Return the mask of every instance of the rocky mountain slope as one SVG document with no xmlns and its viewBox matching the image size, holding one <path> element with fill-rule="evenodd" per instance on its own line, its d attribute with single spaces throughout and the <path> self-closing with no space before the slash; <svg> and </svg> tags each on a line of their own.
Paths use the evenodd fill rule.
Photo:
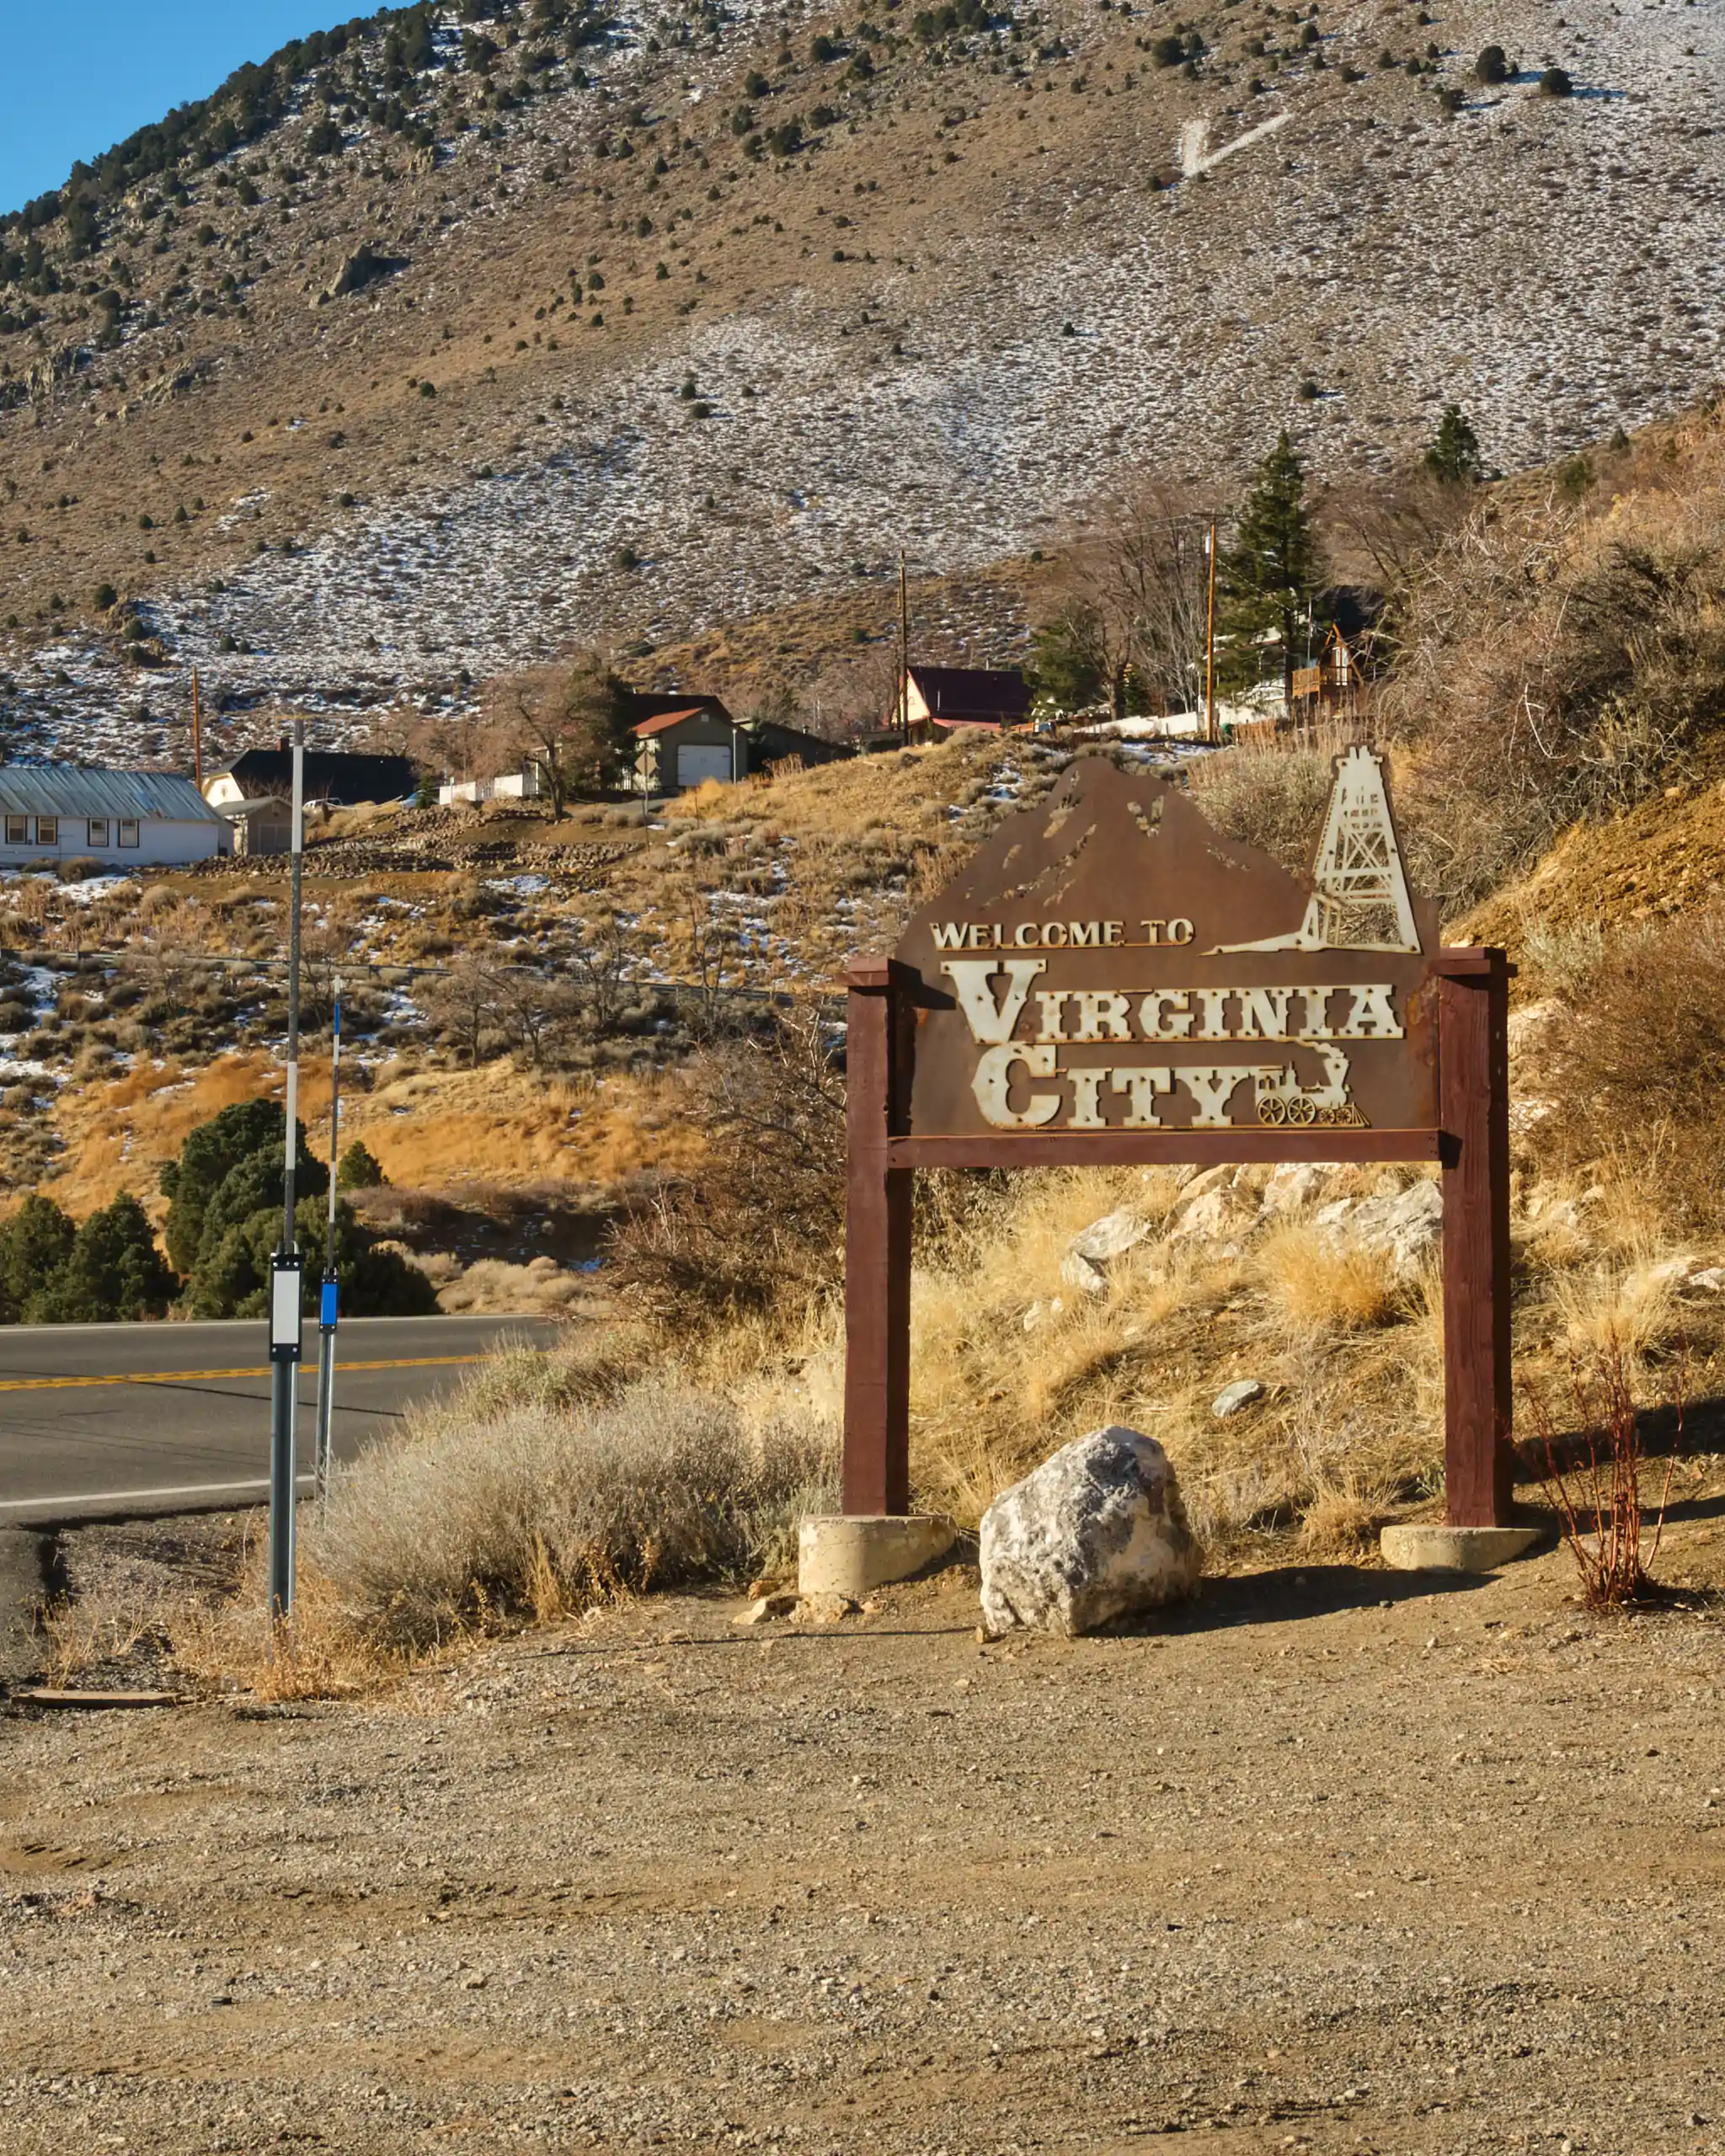
<svg viewBox="0 0 1725 2156">
<path fill-rule="evenodd" d="M 796 602 L 848 622 L 857 650 L 889 633 L 899 548 L 921 575 L 977 571 L 1056 544 L 1101 497 L 1147 472 L 1209 482 L 1237 474 L 1283 423 L 1326 478 L 1385 464 L 1425 440 L 1443 401 L 1459 396 L 1503 468 L 1546 460 L 1696 398 L 1719 369 L 1725 176 L 1716 110 L 1725 29 L 1715 8 L 1588 4 L 1564 17 L 1534 0 L 1304 7 L 1207 0 L 1177 20 L 1165 5 L 879 10 L 874 19 L 744 8 L 608 17 L 588 6 L 464 3 L 398 13 L 211 110 L 198 149 L 69 189 L 61 215 L 0 237 L 0 639 L 3 709 L 15 745 L 139 757 L 181 755 L 189 668 L 235 705 L 460 701 L 484 677 L 583 638 L 604 639 L 650 673 L 655 652 Z M 1472 72 L 1488 41 L 1503 45 L 1516 72 L 1489 88 Z M 1563 67 L 1575 93 L 1541 94 L 1539 71 Z M 968 648 L 982 657 L 1011 632 L 998 617 Z"/>
</svg>

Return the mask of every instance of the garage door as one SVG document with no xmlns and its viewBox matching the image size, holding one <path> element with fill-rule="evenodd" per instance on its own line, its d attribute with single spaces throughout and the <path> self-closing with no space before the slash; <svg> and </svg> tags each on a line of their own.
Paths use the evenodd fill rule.
<svg viewBox="0 0 1725 2156">
<path fill-rule="evenodd" d="M 719 745 L 683 744 L 677 750 L 677 778 L 680 789 L 690 789 L 711 778 L 726 783 L 732 779 L 731 753 L 729 748 Z"/>
</svg>

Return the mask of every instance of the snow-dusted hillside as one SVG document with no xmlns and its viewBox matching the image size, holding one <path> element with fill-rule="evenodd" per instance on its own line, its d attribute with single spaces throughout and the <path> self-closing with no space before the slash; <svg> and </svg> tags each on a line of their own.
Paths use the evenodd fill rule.
<svg viewBox="0 0 1725 2156">
<path fill-rule="evenodd" d="M 655 645 L 821 591 L 878 581 L 884 620 L 899 547 L 928 573 L 969 568 L 1058 540 L 1100 496 L 1144 473 L 1237 474 L 1286 424 L 1320 478 L 1386 464 L 1424 442 L 1445 401 L 1465 404 L 1489 458 L 1508 470 L 1546 460 L 1690 403 L 1723 376 L 1725 9 L 1588 4 L 1563 23 L 1523 0 L 1507 10 L 1447 8 L 1427 32 L 1466 106 L 1445 117 L 1429 88 L 1370 67 L 1380 43 L 1413 51 L 1411 24 L 1365 8 L 1324 20 L 1324 71 L 1296 51 L 1264 97 L 1151 72 L 1132 40 L 1162 20 L 1074 11 L 1060 24 L 1070 58 L 1025 77 L 978 71 L 856 115 L 815 167 L 766 178 L 778 215 L 805 221 L 767 255 L 764 213 L 709 236 L 713 290 L 602 358 L 591 334 L 484 394 L 473 382 L 426 472 L 379 451 L 358 471 L 360 504 L 339 515 L 253 483 L 210 522 L 224 590 L 184 576 L 139 593 L 170 663 L 142 677 L 78 637 L 18 654 L 10 709 L 67 748 L 166 747 L 191 664 L 229 694 L 330 703 L 407 692 L 435 697 L 578 640 Z M 419 328 L 456 318 L 486 256 L 530 248 L 569 207 L 567 192 L 520 179 L 414 250 Z M 590 152 L 592 93 L 572 92 L 532 111 L 532 156 L 578 172 Z M 1277 113 L 1286 123 L 1199 178 L 1151 189 L 1193 112 L 1210 120 L 1211 150 Z M 400 321 L 374 305 L 347 339 L 366 363 L 400 372 Z M 1521 74 L 1487 92 L 1467 72 L 1488 36 L 1519 50 Z M 293 552 L 238 552 L 249 528 L 281 509 L 296 529 Z M 682 77 L 685 136 L 722 88 Z M 1541 97 L 1534 72 L 1561 58 L 1578 94 Z M 457 189 L 499 147 L 468 141 L 453 157 Z M 302 334 L 350 376 L 324 318 Z M 649 61 L 628 42 L 606 63 L 618 83 Z M 0 418 L 0 446 L 31 424 L 21 410 Z M 677 391 L 692 376 L 704 417 Z"/>
</svg>

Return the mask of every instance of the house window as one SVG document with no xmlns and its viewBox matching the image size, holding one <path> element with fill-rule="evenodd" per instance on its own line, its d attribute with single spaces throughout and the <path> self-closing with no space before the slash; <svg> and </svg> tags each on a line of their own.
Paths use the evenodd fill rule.
<svg viewBox="0 0 1725 2156">
<path fill-rule="evenodd" d="M 139 845 L 139 825 L 137 820 L 122 819 L 118 824 L 118 845 L 122 848 L 136 848 Z"/>
<path fill-rule="evenodd" d="M 88 844 L 93 847 L 106 847 L 109 843 L 109 824 L 108 819 L 90 819 L 88 822 Z"/>
<path fill-rule="evenodd" d="M 29 819 L 25 816 L 8 816 L 5 819 L 5 841 L 9 846 L 21 846 L 29 843 Z"/>
<path fill-rule="evenodd" d="M 39 817 L 36 820 L 36 843 L 44 846 L 57 846 L 59 842 L 58 818 Z"/>
</svg>

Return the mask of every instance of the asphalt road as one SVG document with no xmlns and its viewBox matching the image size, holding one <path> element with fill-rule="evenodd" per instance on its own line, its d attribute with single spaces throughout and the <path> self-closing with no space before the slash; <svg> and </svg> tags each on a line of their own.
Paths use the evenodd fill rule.
<svg viewBox="0 0 1725 2156">
<path fill-rule="evenodd" d="M 263 1322 L 254 1321 L 0 1327 L 0 1524 L 36 1524 L 73 1517 L 112 1517 L 250 1502 L 267 1490 L 270 1390 Z M 351 1458 L 370 1436 L 396 1423 L 410 1406 L 446 1390 L 497 1344 L 510 1337 L 547 1343 L 558 1328 L 542 1319 L 455 1316 L 346 1320 L 339 1331 L 333 1444 L 338 1459 Z M 316 1390 L 316 1326 L 307 1324 L 300 1377 L 299 1462 L 310 1465 Z"/>
</svg>

